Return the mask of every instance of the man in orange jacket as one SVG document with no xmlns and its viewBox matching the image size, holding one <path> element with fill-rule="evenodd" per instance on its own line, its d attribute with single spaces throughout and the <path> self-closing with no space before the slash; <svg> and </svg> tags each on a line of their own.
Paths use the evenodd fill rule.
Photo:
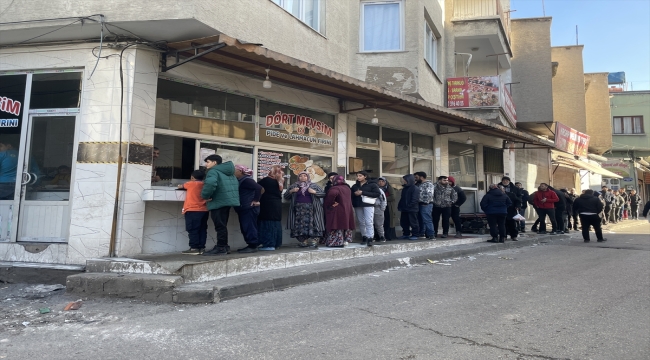
<svg viewBox="0 0 650 360">
<path fill-rule="evenodd" d="M 554 203 L 558 202 L 559 199 L 556 193 L 548 188 L 548 184 L 542 182 L 534 196 L 534 203 L 537 208 L 540 221 L 539 230 L 538 234 L 546 234 L 546 226 L 545 219 L 547 214 L 552 224 L 552 230 L 551 235 L 557 235 L 557 222 L 555 218 L 555 212 Z"/>
</svg>

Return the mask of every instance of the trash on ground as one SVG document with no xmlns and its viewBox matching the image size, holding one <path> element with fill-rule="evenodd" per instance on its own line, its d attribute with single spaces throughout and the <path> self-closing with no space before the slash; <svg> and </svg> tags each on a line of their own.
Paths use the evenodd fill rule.
<svg viewBox="0 0 650 360">
<path fill-rule="evenodd" d="M 382 270 L 382 271 L 387 273 L 391 271 L 388 270 Z"/>
<path fill-rule="evenodd" d="M 82 306 L 82 301 L 80 300 L 72 302 L 71 302 L 66 305 L 64 309 L 64 311 L 77 310 Z"/>
<path fill-rule="evenodd" d="M 372 274 L 368 274 L 371 276 L 376 277 L 380 277 L 380 275 Z"/>
<path fill-rule="evenodd" d="M 22 322 L 22 325 L 26 327 L 31 323 L 27 321 L 24 322 Z"/>
<path fill-rule="evenodd" d="M 508 260 L 514 260 L 514 258 L 506 257 L 499 257 L 499 259 Z"/>
<path fill-rule="evenodd" d="M 451 266 L 451 264 L 449 263 L 439 262 L 435 263 L 439 265 Z"/>
<path fill-rule="evenodd" d="M 51 312 L 50 308 L 44 307 L 46 308 L 40 308 L 39 310 L 40 314 L 44 314 L 49 313 Z"/>
<path fill-rule="evenodd" d="M 476 257 L 470 256 L 468 256 L 468 259 L 471 261 L 476 260 Z"/>
<path fill-rule="evenodd" d="M 428 262 L 432 264 L 438 263 L 438 261 L 434 261 L 434 260 L 427 259 Z"/>
<path fill-rule="evenodd" d="M 441 261 L 445 262 L 454 262 L 458 260 L 455 259 L 445 259 Z"/>
</svg>

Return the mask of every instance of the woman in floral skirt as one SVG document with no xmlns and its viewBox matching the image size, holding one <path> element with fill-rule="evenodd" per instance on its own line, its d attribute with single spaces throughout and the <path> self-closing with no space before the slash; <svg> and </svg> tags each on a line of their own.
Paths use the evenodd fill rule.
<svg viewBox="0 0 650 360">
<path fill-rule="evenodd" d="M 327 247 L 344 247 L 347 243 L 352 241 L 355 229 L 354 210 L 352 206 L 351 195 L 351 190 L 347 185 L 343 176 L 337 175 L 332 182 L 332 186 L 325 197 L 324 206 L 326 214 L 326 237 L 325 242 Z"/>
<path fill-rule="evenodd" d="M 321 200 L 326 194 L 321 187 L 311 182 L 309 173 L 305 172 L 301 172 L 298 176 L 298 181 L 290 186 L 284 195 L 284 199 L 291 200 L 289 215 L 287 222 L 287 226 L 291 231 L 291 237 L 297 238 L 300 247 L 307 247 L 311 246 L 317 248 L 319 242 L 324 235 L 325 229 L 323 207 Z M 311 239 L 310 243 L 307 242 Z"/>
</svg>

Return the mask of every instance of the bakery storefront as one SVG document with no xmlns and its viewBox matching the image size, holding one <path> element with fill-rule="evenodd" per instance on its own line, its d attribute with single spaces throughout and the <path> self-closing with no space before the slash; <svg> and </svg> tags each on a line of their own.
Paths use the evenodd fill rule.
<svg viewBox="0 0 650 360">
<path fill-rule="evenodd" d="M 154 156 L 151 189 L 145 191 L 143 198 L 147 203 L 145 208 L 143 253 L 157 253 L 178 251 L 187 247 L 187 236 L 181 210 L 185 193 L 176 189 L 176 185 L 189 181 L 192 171 L 204 165 L 203 159 L 211 154 L 218 154 L 225 160 L 252 168 L 257 179 L 265 177 L 273 165 L 281 165 L 285 172 L 285 187 L 296 181 L 299 173 L 303 171 L 309 172 L 312 182 L 325 186 L 327 173 L 332 171 L 335 154 L 336 135 L 334 114 L 289 105 L 256 96 L 248 96 L 203 84 L 189 82 L 176 78 L 159 78 L 158 83 L 154 136 Z M 237 246 L 244 243 L 240 233 L 237 218 L 233 211 L 229 225 L 231 245 Z M 216 240 L 214 230 L 210 225 L 208 247 Z M 288 203 L 284 203 L 284 213 L 288 212 Z"/>
</svg>

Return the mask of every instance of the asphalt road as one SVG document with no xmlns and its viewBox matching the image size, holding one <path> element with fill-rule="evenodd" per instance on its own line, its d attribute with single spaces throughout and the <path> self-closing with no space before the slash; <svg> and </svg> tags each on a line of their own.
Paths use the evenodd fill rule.
<svg viewBox="0 0 650 360">
<path fill-rule="evenodd" d="M 25 290 L 19 285 L 0 285 L 0 359 L 359 359 L 650 359 L 650 223 L 631 222 L 605 234 L 609 242 L 584 244 L 578 232 L 572 240 L 448 261 L 448 265 L 433 264 L 331 281 L 209 305 L 183 305 L 155 304 L 121 300 L 89 299 L 77 312 L 61 312 L 62 305 L 72 299 L 67 295 L 51 295 L 42 299 L 26 300 L 19 295 Z M 37 308 L 51 306 L 53 313 L 40 315 Z"/>
</svg>

